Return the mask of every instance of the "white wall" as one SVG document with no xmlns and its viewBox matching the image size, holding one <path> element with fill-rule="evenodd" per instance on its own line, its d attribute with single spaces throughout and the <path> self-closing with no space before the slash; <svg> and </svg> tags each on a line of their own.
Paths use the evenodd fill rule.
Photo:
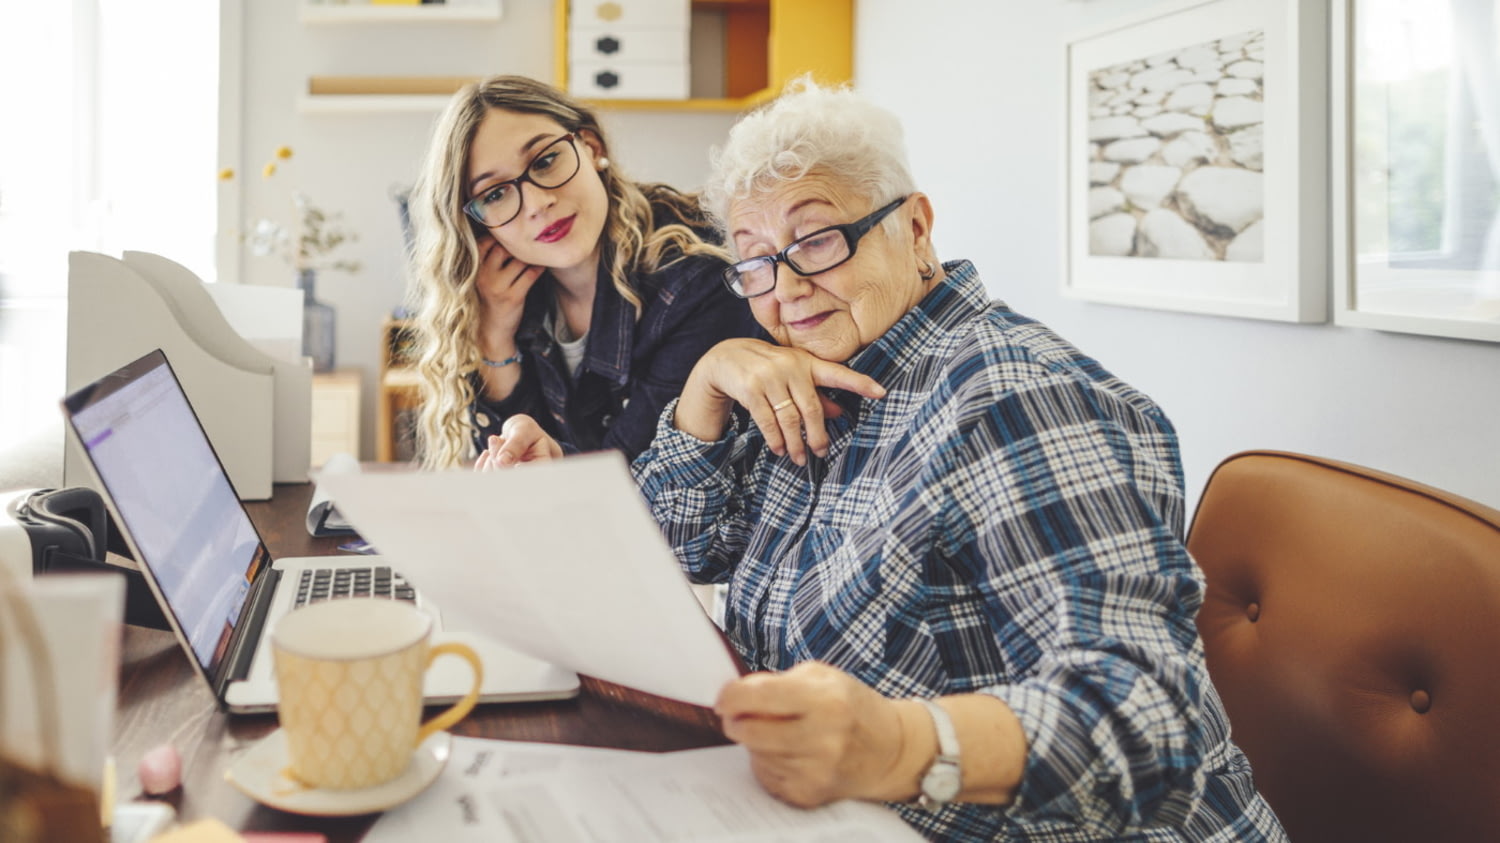
<svg viewBox="0 0 1500 843">
<path fill-rule="evenodd" d="M 288 189 L 294 185 L 308 192 L 325 209 L 339 212 L 360 238 L 346 253 L 364 264 L 359 273 L 322 272 L 317 295 L 338 309 L 337 365 L 364 369 L 363 457 L 373 458 L 376 382 L 381 321 L 403 301 L 405 286 L 398 215 L 389 193 L 392 186 L 412 183 L 437 113 L 301 113 L 295 105 L 309 75 L 474 75 L 517 73 L 552 79 L 553 13 L 551 0 L 503 0 L 503 16 L 497 23 L 346 24 L 300 24 L 297 0 L 256 0 L 242 3 L 243 109 L 226 122 L 239 125 L 241 160 L 222 162 L 241 173 L 241 213 L 245 222 L 263 216 L 280 216 L 291 223 Z M 707 171 L 707 147 L 725 134 L 733 116 L 723 114 L 612 112 L 600 116 L 613 142 L 612 160 L 636 179 L 665 181 L 685 188 L 700 185 Z M 292 287 L 295 275 L 281 260 L 242 253 L 237 274 L 242 282 Z M 260 178 L 261 167 L 281 144 L 293 147 L 296 156 L 270 181 Z"/>
<path fill-rule="evenodd" d="M 1319 325 L 1301 325 L 1110 306 L 1064 298 L 1060 293 L 1064 44 L 1069 34 L 1086 31 L 1153 3 L 1149 0 L 926 0 L 918 14 L 905 0 L 858 0 L 855 74 L 861 90 L 902 116 L 919 185 L 934 198 L 938 247 L 943 258 L 972 258 L 993 294 L 1050 326 L 1161 403 L 1179 429 L 1189 494 L 1194 501 L 1216 462 L 1237 450 L 1266 447 L 1310 452 L 1391 471 L 1500 507 L 1500 345 Z"/>
</svg>

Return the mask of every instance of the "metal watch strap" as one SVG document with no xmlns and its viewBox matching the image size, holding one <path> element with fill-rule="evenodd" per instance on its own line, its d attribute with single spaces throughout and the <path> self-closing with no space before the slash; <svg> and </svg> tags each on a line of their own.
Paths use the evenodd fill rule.
<svg viewBox="0 0 1500 843">
<path fill-rule="evenodd" d="M 919 806 L 928 811 L 937 811 L 956 798 L 961 789 L 960 750 L 956 732 L 949 714 L 933 700 L 921 699 L 921 703 L 926 707 L 934 722 L 938 745 L 937 755 L 923 776 L 920 786 Z"/>
</svg>

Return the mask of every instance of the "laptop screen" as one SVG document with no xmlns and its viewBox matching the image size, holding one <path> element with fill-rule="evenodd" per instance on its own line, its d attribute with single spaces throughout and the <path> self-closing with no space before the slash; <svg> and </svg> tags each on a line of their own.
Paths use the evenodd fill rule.
<svg viewBox="0 0 1500 843">
<path fill-rule="evenodd" d="M 253 578 L 270 560 L 166 357 L 158 350 L 74 393 L 63 402 L 75 431 L 105 488 L 142 564 L 156 581 L 180 629 L 205 672 L 212 678 L 222 663 Z"/>
</svg>

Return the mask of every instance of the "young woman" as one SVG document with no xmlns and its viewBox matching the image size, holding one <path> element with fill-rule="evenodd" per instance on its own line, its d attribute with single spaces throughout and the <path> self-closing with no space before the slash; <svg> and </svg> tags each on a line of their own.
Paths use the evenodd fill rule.
<svg viewBox="0 0 1500 843">
<path fill-rule="evenodd" d="M 695 198 L 664 185 L 632 183 L 608 157 L 608 144 L 595 113 L 551 86 L 520 76 L 497 76 L 466 86 L 454 96 L 437 126 L 411 200 L 417 367 L 420 376 L 419 457 L 426 468 L 459 466 L 500 447 L 515 430 L 542 430 L 565 452 L 616 448 L 632 458 L 650 443 L 661 408 L 679 393 L 689 371 L 706 350 L 724 338 L 756 335 L 758 330 L 743 302 L 728 294 L 719 280 L 726 258 Z"/>
</svg>

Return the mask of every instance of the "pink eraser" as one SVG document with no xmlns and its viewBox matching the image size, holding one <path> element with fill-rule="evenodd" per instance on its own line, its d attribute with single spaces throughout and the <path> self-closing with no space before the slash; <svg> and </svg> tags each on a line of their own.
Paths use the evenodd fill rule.
<svg viewBox="0 0 1500 843">
<path fill-rule="evenodd" d="M 137 771 L 138 777 L 144 792 L 151 795 L 163 795 L 175 789 L 181 784 L 181 757 L 171 744 L 162 744 L 146 752 L 140 760 Z"/>
</svg>

